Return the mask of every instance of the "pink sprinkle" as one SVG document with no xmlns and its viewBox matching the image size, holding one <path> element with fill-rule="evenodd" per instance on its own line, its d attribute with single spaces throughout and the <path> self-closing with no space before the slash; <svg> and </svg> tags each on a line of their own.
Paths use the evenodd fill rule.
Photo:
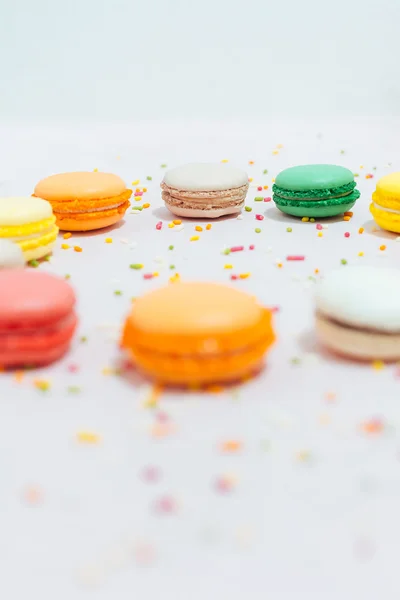
<svg viewBox="0 0 400 600">
<path fill-rule="evenodd" d="M 244 250 L 244 246 L 234 246 L 230 248 L 230 252 L 235 252 L 242 251 Z"/>
<path fill-rule="evenodd" d="M 231 275 L 230 279 L 234 281 L 238 279 L 238 276 L 236 275 Z"/>
<path fill-rule="evenodd" d="M 168 414 L 162 411 L 159 411 L 156 416 L 156 420 L 160 423 L 165 423 L 169 421 L 169 417 Z"/>
<path fill-rule="evenodd" d="M 73 363 L 71 363 L 67 368 L 70 373 L 75 373 L 79 370 L 79 366 L 77 364 Z"/>
<path fill-rule="evenodd" d="M 258 191 L 262 191 L 262 187 L 260 186 L 258 187 L 257 188 Z"/>
<path fill-rule="evenodd" d="M 161 221 L 156 224 L 156 228 L 157 230 L 161 230 L 162 229 L 162 225 L 163 225 Z"/>
<path fill-rule="evenodd" d="M 148 466 L 143 469 L 142 474 L 141 474 L 143 479 L 147 482 L 151 483 L 155 482 L 160 479 L 161 475 L 160 471 L 157 467 L 153 466 Z"/>
<path fill-rule="evenodd" d="M 260 221 L 264 219 L 264 216 L 260 214 L 256 214 L 256 220 L 259 220 Z"/>
<path fill-rule="evenodd" d="M 322 230 L 323 228 L 321 224 L 317 223 L 316 225 L 316 229 L 318 230 Z"/>
<path fill-rule="evenodd" d="M 274 306 L 269 309 L 272 313 L 276 313 L 280 311 L 280 307 L 278 306 Z"/>
<path fill-rule="evenodd" d="M 217 479 L 215 483 L 215 486 L 218 492 L 224 493 L 228 493 L 232 491 L 233 487 L 232 482 L 227 478 L 223 476 Z"/>
<path fill-rule="evenodd" d="M 143 192 L 135 192 L 134 195 L 135 197 L 139 197 L 143 195 Z"/>
<path fill-rule="evenodd" d="M 144 274 L 143 277 L 144 279 L 148 280 L 153 278 L 153 274 L 151 273 L 146 273 L 148 274 Z"/>
<path fill-rule="evenodd" d="M 349 238 L 350 237 L 350 233 L 349 232 L 345 232 L 344 237 Z"/>
<path fill-rule="evenodd" d="M 305 256 L 303 255 L 290 255 L 286 257 L 287 262 L 288 261 L 303 261 L 305 260 Z"/>
<path fill-rule="evenodd" d="M 249 250 L 254 250 L 255 248 L 255 244 L 254 246 L 253 244 L 249 246 Z"/>
<path fill-rule="evenodd" d="M 264 202 L 270 202 L 271 201 L 271 197 L 265 197 L 264 200 Z"/>
<path fill-rule="evenodd" d="M 177 508 L 177 504 L 176 502 L 172 497 L 168 496 L 165 496 L 160 498 L 156 501 L 154 506 L 156 511 L 163 514 L 170 514 L 176 512 Z"/>
</svg>

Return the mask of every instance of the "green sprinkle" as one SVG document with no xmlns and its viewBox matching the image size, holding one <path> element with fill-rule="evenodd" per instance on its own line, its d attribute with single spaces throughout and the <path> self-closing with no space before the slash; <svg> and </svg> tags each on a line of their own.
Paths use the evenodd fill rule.
<svg viewBox="0 0 400 600">
<path fill-rule="evenodd" d="M 36 268 L 39 266 L 39 262 L 36 260 L 32 260 L 28 262 L 29 266 Z"/>
<path fill-rule="evenodd" d="M 341 263 L 342 265 L 346 265 L 347 264 L 347 260 L 343 258 L 342 260 L 341 258 Z"/>
<path fill-rule="evenodd" d="M 133 212 L 134 210 L 141 211 L 143 210 L 143 207 L 141 206 L 133 206 L 132 208 Z"/>
<path fill-rule="evenodd" d="M 252 208 L 248 206 L 245 206 L 245 211 L 247 212 L 251 212 L 252 210 Z"/>
<path fill-rule="evenodd" d="M 355 178 L 359 177 L 359 173 L 355 173 L 353 174 Z"/>
<path fill-rule="evenodd" d="M 254 198 L 254 200 L 255 202 L 259 202 L 263 201 L 263 197 L 262 196 L 258 196 Z"/>
<path fill-rule="evenodd" d="M 67 389 L 68 393 L 74 393 L 72 394 L 80 393 L 81 389 L 79 386 L 69 386 Z"/>
<path fill-rule="evenodd" d="M 171 244 L 168 248 L 168 250 L 172 251 L 173 249 L 174 251 L 174 246 L 172 245 Z"/>
<path fill-rule="evenodd" d="M 340 152 L 341 155 L 344 155 L 345 154 L 345 150 L 342 149 Z"/>
<path fill-rule="evenodd" d="M 69 274 L 67 274 L 63 277 L 67 280 L 69 280 L 71 277 L 71 275 Z"/>
<path fill-rule="evenodd" d="M 315 222 L 315 218 L 310 218 L 310 222 L 314 223 Z"/>
<path fill-rule="evenodd" d="M 377 167 L 375 166 L 374 165 L 373 170 L 377 170 Z"/>
<path fill-rule="evenodd" d="M 229 248 L 225 248 L 227 249 L 223 250 L 222 254 L 227 255 L 231 254 L 230 253 L 230 249 Z"/>
<path fill-rule="evenodd" d="M 255 233 L 261 233 L 261 229 L 259 228 L 255 228 Z"/>
<path fill-rule="evenodd" d="M 82 343 L 86 343 L 88 339 L 86 336 L 81 336 L 80 341 Z"/>
<path fill-rule="evenodd" d="M 133 264 L 130 264 L 130 268 L 132 269 L 139 270 L 143 268 L 143 264 L 137 263 Z"/>
<path fill-rule="evenodd" d="M 151 181 L 152 181 L 152 177 L 151 176 L 147 176 L 146 179 L 146 180 Z"/>
<path fill-rule="evenodd" d="M 122 294 L 122 291 L 120 290 L 115 290 L 114 293 L 114 295 L 119 296 L 123 295 Z"/>
<path fill-rule="evenodd" d="M 263 172 L 263 174 L 268 174 L 268 170 L 266 169 L 264 169 Z"/>
<path fill-rule="evenodd" d="M 292 228 L 291 227 L 287 227 L 286 230 L 288 232 L 292 232 Z"/>
<path fill-rule="evenodd" d="M 291 364 L 293 365 L 297 365 L 301 364 L 301 359 L 298 357 L 294 357 L 290 359 Z"/>
<path fill-rule="evenodd" d="M 176 268 L 175 265 L 171 264 L 169 267 L 170 270 L 174 270 Z"/>
<path fill-rule="evenodd" d="M 167 166 L 167 164 L 161 164 L 161 168 L 166 168 Z"/>
</svg>

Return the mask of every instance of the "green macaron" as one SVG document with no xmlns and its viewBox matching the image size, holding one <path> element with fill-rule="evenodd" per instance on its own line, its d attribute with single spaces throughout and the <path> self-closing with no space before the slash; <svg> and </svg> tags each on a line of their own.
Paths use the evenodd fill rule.
<svg viewBox="0 0 400 600">
<path fill-rule="evenodd" d="M 298 217 L 313 217 L 318 218 L 335 216 L 351 210 L 361 193 L 356 188 L 353 174 L 349 169 L 339 166 L 333 165 L 317 164 L 292 167 L 284 170 L 277 176 L 273 189 L 273 199 L 278 209 L 285 213 Z"/>
</svg>

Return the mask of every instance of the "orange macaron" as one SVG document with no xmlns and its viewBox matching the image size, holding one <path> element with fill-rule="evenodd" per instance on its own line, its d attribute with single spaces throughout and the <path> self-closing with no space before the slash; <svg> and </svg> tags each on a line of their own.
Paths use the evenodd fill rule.
<svg viewBox="0 0 400 600">
<path fill-rule="evenodd" d="M 258 371 L 263 363 L 264 355 L 275 339 L 272 327 L 272 312 L 259 304 L 253 296 L 231 287 L 215 283 L 185 282 L 170 285 L 144 295 L 135 301 L 131 312 L 126 321 L 121 346 L 127 350 L 138 370 L 150 378 L 167 385 L 199 385 L 237 381 Z"/>
<path fill-rule="evenodd" d="M 73 231 L 88 231 L 108 227 L 122 219 L 130 204 L 129 200 L 132 194 L 132 190 L 128 189 L 122 179 L 117 175 L 94 171 L 96 172 L 76 172 L 64 173 L 50 176 L 40 181 L 36 186 L 33 195 L 51 202 L 58 227 L 62 230 Z"/>
</svg>

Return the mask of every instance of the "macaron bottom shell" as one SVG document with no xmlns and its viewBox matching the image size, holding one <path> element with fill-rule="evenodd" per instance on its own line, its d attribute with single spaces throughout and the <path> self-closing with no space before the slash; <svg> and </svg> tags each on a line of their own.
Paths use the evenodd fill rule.
<svg viewBox="0 0 400 600">
<path fill-rule="evenodd" d="M 320 315 L 316 317 L 316 329 L 317 337 L 322 345 L 331 351 L 344 357 L 362 361 L 382 360 L 390 362 L 400 359 L 400 333 L 395 334 L 378 332 L 370 330 L 361 330 L 332 321 Z"/>
<path fill-rule="evenodd" d="M 263 364 L 264 355 L 275 339 L 272 333 L 269 337 L 259 342 L 253 346 L 232 354 L 213 355 L 208 357 L 190 356 L 182 356 L 151 352 L 147 350 L 129 348 L 128 352 L 138 370 L 147 377 L 162 384 L 172 386 L 179 386 L 204 385 L 218 383 L 232 383 L 247 377 L 260 370 Z"/>
<path fill-rule="evenodd" d="M 70 215 L 57 213 L 55 213 L 56 218 L 56 222 L 60 230 L 67 231 L 88 231 L 106 228 L 113 225 L 122 220 L 127 209 L 130 205 L 129 201 L 124 207 L 119 207 L 106 216 L 102 215 L 99 211 L 97 218 L 91 218 L 86 220 L 81 218 L 78 219 L 71 214 Z"/>
<path fill-rule="evenodd" d="M 294 202 L 287 201 L 283 205 L 280 200 L 274 197 L 274 201 L 278 209 L 284 213 L 296 217 L 309 217 L 320 218 L 337 216 L 352 209 L 357 199 L 354 199 L 345 203 L 337 201 L 333 204 L 334 200 L 315 202 L 309 202 L 305 201 L 301 202 Z"/>
<path fill-rule="evenodd" d="M 373 202 L 370 205 L 370 211 L 375 221 L 382 229 L 396 233 L 400 233 L 400 210 L 398 214 L 394 213 L 389 213 L 383 209 L 381 210 L 377 208 Z"/>
</svg>

